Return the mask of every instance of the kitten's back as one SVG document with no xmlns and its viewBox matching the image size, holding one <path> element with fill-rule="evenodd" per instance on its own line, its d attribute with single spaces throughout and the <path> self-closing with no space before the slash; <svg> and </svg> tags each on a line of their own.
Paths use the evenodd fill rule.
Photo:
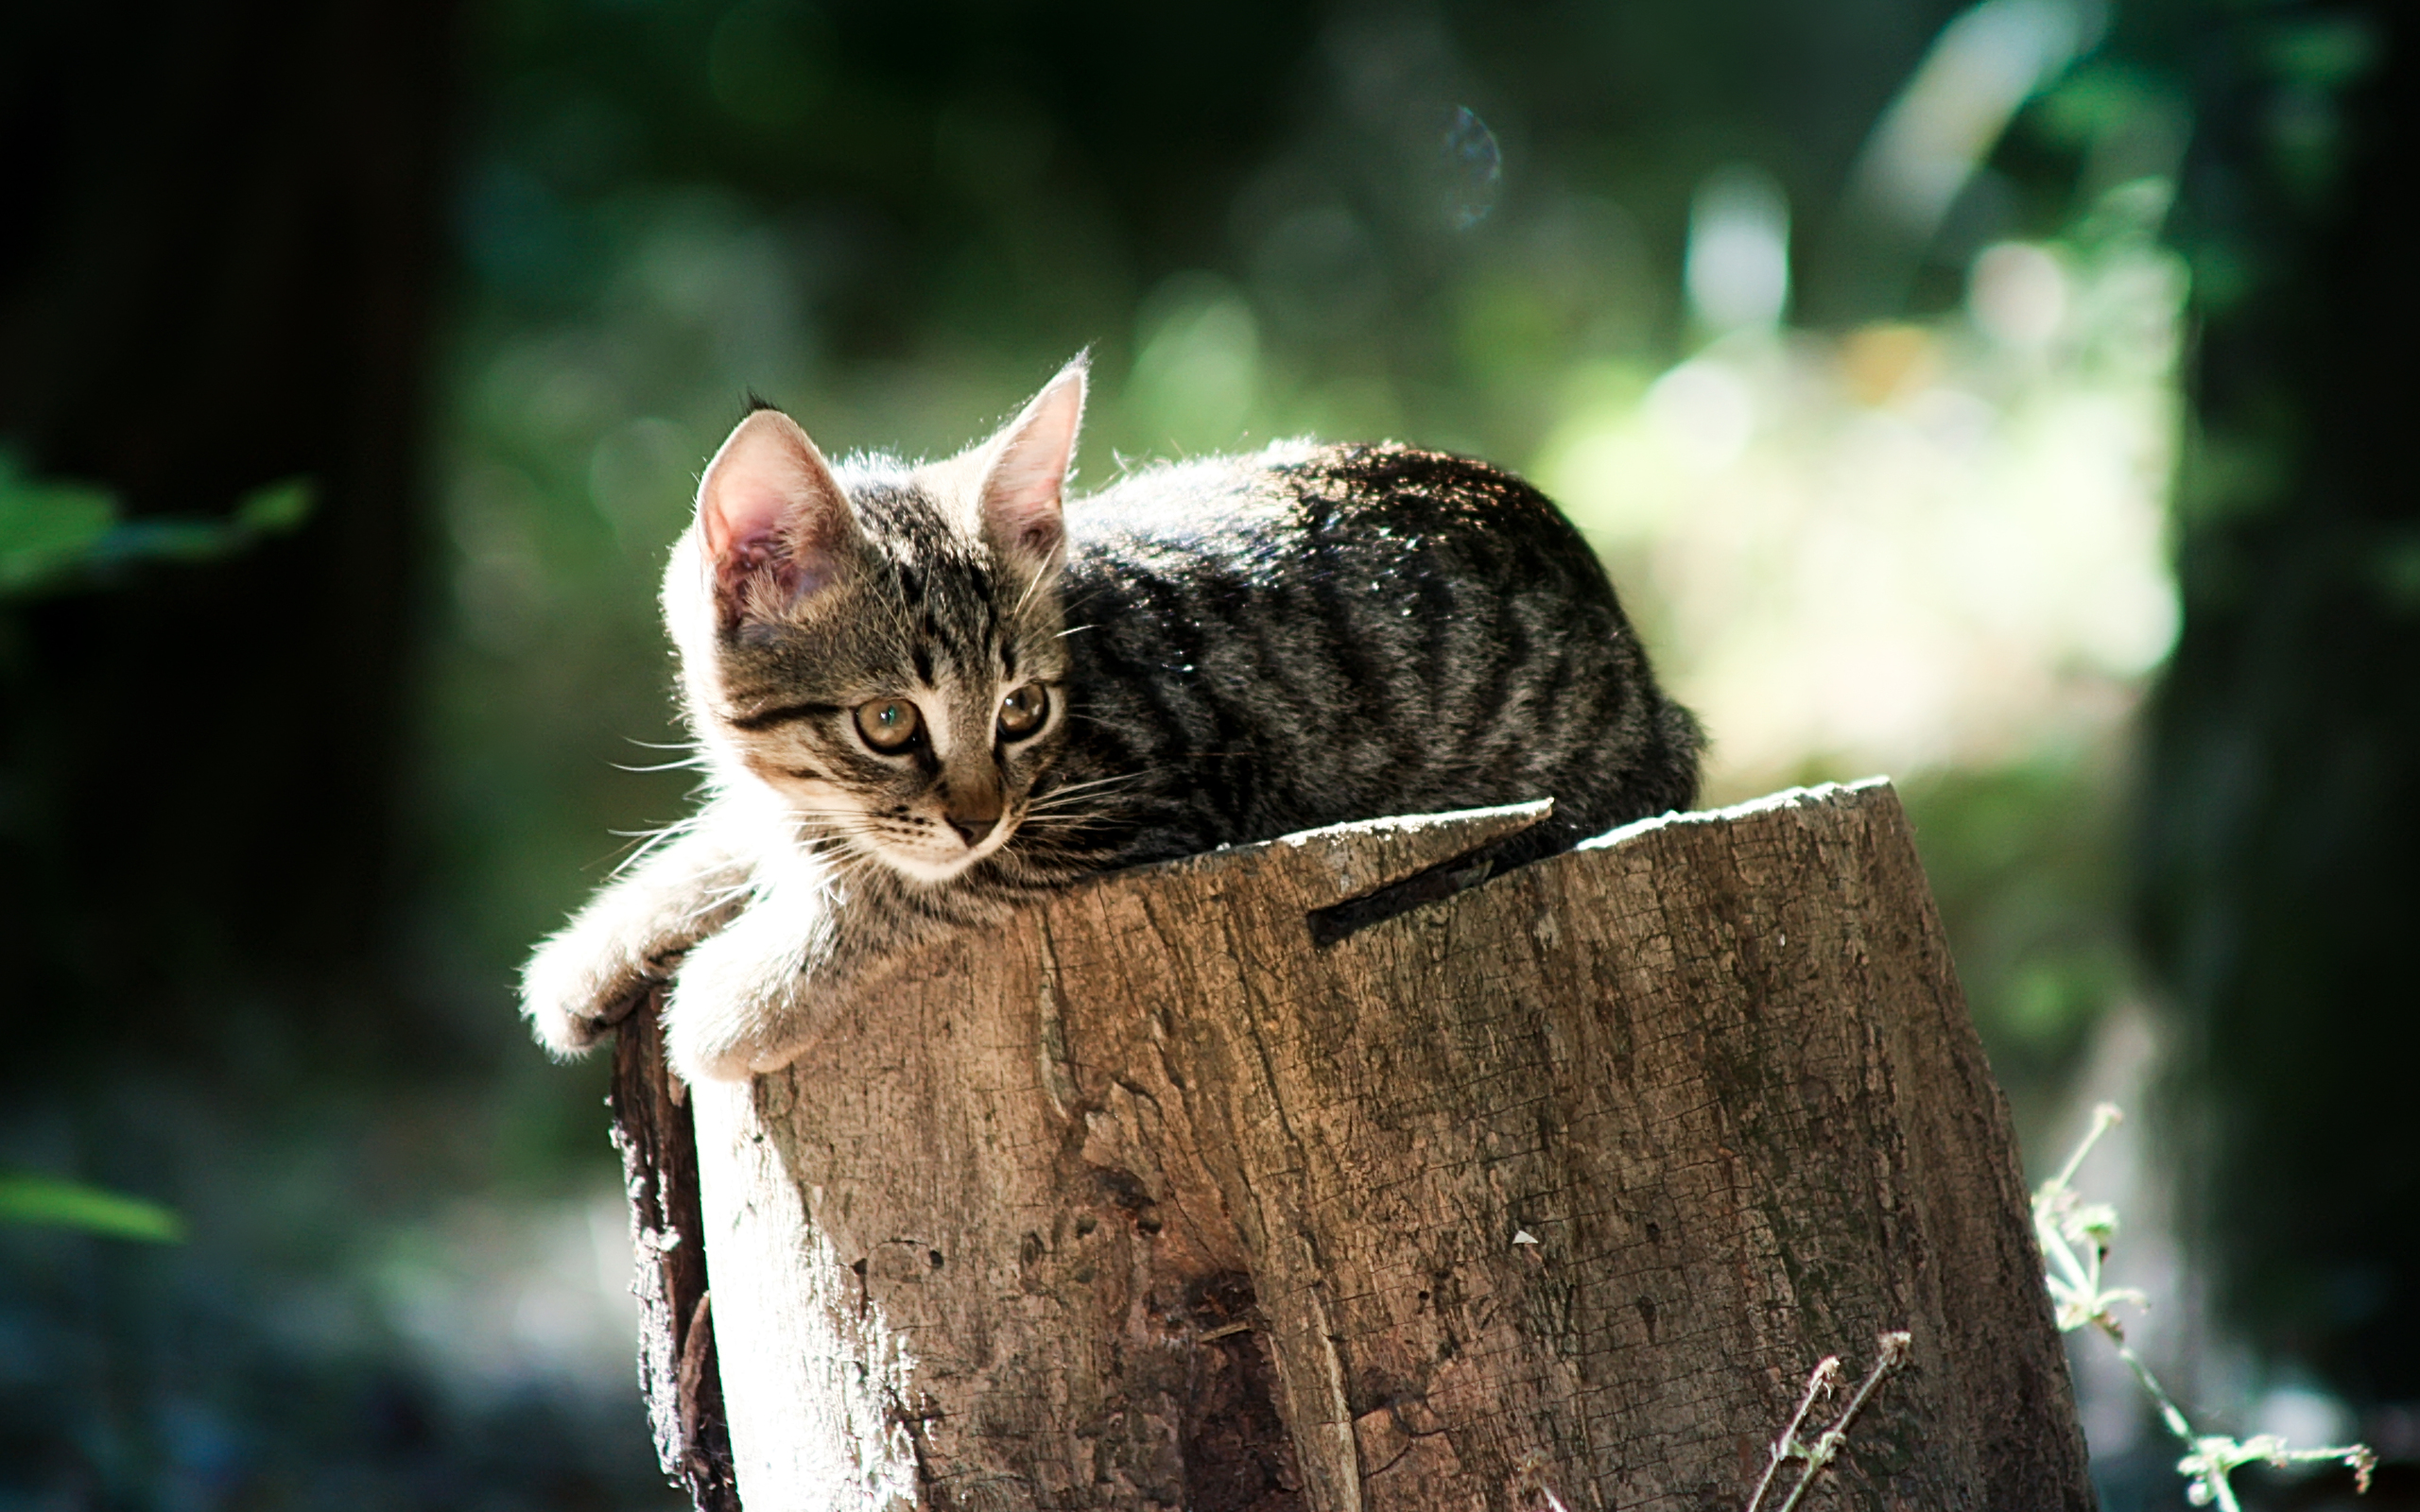
<svg viewBox="0 0 2420 1512">
<path fill-rule="evenodd" d="M 1528 483 L 1476 461 L 1401 446 L 1296 447 L 1147 470 L 1067 508 L 1072 545 L 1063 587 L 1071 654 L 1069 745 L 1053 787 L 1107 779 L 1090 828 L 1039 824 L 1032 851 L 1099 850 L 1095 866 L 1161 859 L 1351 819 L 1555 798 L 1557 820 L 1533 847 L 1541 852 L 1694 799 L 1701 735 L 1692 717 L 1662 695 L 1599 563 L 1575 529 Z"/>
</svg>

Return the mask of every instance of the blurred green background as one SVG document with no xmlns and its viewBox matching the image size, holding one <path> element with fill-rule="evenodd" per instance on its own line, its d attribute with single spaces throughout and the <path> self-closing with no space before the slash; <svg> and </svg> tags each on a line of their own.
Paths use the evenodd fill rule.
<svg viewBox="0 0 2420 1512">
<path fill-rule="evenodd" d="M 1399 438 L 1489 455 L 1545 483 L 1601 547 L 1668 680 L 1712 728 L 1711 800 L 1880 769 L 1903 783 L 1974 1007 L 2039 1177 L 2103 1095 L 2143 1113 L 2084 1176 L 2128 1217 L 2114 1274 L 2154 1294 L 2136 1338 L 2211 1427 L 2365 1435 L 2393 1460 L 2376 1505 L 2406 1504 L 2420 1447 L 2420 1147 L 2403 1112 L 2420 1053 L 2403 954 L 2420 834 L 2420 502 L 2402 456 L 2419 337 L 2404 232 L 2414 62 L 2402 8 L 2229 0 L 1770 0 L 986 7 L 792 0 L 241 0 L 179 5 L 0 11 L 0 908 L 10 950 L 0 1177 L 147 1199 L 99 1225 L 0 1220 L 0 1508 L 666 1507 L 631 1377 L 627 1242 L 596 1065 L 549 1066 L 513 1014 L 510 971 L 641 832 L 684 810 L 652 586 L 701 465 L 752 386 L 834 449 L 954 450 L 1087 346 L 1098 380 L 1078 476 L 1292 434 Z M 2080 1379 L 2108 1506 L 2184 1504 L 2131 1386 L 2089 1364 Z M 2250 1484 L 2264 1505 L 2320 1505 L 2340 1481 Z"/>
</svg>

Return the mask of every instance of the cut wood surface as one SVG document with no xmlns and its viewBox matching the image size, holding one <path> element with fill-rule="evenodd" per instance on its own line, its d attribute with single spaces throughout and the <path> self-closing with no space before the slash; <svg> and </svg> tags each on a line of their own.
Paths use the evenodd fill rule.
<svg viewBox="0 0 2420 1512">
<path fill-rule="evenodd" d="M 2084 1510 L 2094 1502 L 2004 1108 L 1968 1020 L 1901 808 L 1886 783 L 1790 793 L 1725 812 L 1665 817 L 1491 880 L 1473 853 L 1536 820 L 1536 807 L 1348 826 L 1106 878 L 933 950 L 896 977 L 833 1003 L 828 1033 L 786 1071 L 692 1092 L 712 1335 L 659 1342 L 653 1389 L 695 1449 L 714 1428 L 678 1362 L 716 1348 L 738 1495 L 747 1508 L 1315 1509 L 1744 1507 L 1818 1360 L 1841 1355 L 1845 1388 L 1811 1415 L 1806 1437 L 1827 1424 L 1891 1330 L 1910 1334 L 1905 1366 L 1880 1383 L 1804 1506 Z M 662 1317 L 691 1331 L 678 1289 L 670 1280 Z"/>
</svg>

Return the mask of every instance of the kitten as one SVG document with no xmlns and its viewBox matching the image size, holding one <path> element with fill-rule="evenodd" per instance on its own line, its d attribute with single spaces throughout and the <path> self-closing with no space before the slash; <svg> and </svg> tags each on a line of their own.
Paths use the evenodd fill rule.
<svg viewBox="0 0 2420 1512">
<path fill-rule="evenodd" d="M 541 1040 L 562 1055 L 588 1047 L 648 982 L 677 972 L 666 1013 L 667 1054 L 683 1077 L 739 1078 L 782 1063 L 816 1032 L 819 995 L 881 970 L 918 943 L 1086 875 L 1347 820 L 1554 798 L 1557 808 L 1516 861 L 1693 799 L 1702 737 L 1692 716 L 1660 693 L 1599 561 L 1536 490 L 1481 463 L 1394 446 L 1275 445 L 1257 455 L 1149 467 L 1061 512 L 1086 384 L 1080 357 L 996 435 L 955 458 L 919 466 L 873 455 L 830 465 L 786 415 L 760 408 L 738 424 L 703 474 L 694 523 L 674 548 L 663 594 L 687 716 L 711 778 L 707 803 L 540 948 L 524 974 L 524 1004 Z"/>
</svg>

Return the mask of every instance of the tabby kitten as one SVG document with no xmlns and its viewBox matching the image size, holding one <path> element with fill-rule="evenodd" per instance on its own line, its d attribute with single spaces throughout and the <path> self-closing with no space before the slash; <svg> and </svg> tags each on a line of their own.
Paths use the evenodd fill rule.
<svg viewBox="0 0 2420 1512">
<path fill-rule="evenodd" d="M 666 1019 L 669 1059 L 683 1077 L 740 1078 L 786 1061 L 818 1030 L 817 1003 L 835 984 L 873 974 L 922 941 L 1089 874 L 1347 820 L 1554 798 L 1554 816 L 1527 842 L 1530 856 L 1693 799 L 1702 736 L 1690 715 L 1661 694 L 1598 559 L 1545 497 L 1479 462 L 1392 446 L 1275 445 L 1257 455 L 1150 467 L 1061 510 L 1086 386 L 1080 357 L 996 435 L 955 458 L 918 466 L 877 455 L 830 464 L 786 415 L 759 408 L 733 432 L 703 474 L 694 523 L 674 548 L 663 594 L 687 716 L 711 778 L 708 801 L 537 951 L 524 976 L 524 1005 L 542 1040 L 562 1055 L 589 1046 L 648 982 L 676 973 Z"/>
</svg>

